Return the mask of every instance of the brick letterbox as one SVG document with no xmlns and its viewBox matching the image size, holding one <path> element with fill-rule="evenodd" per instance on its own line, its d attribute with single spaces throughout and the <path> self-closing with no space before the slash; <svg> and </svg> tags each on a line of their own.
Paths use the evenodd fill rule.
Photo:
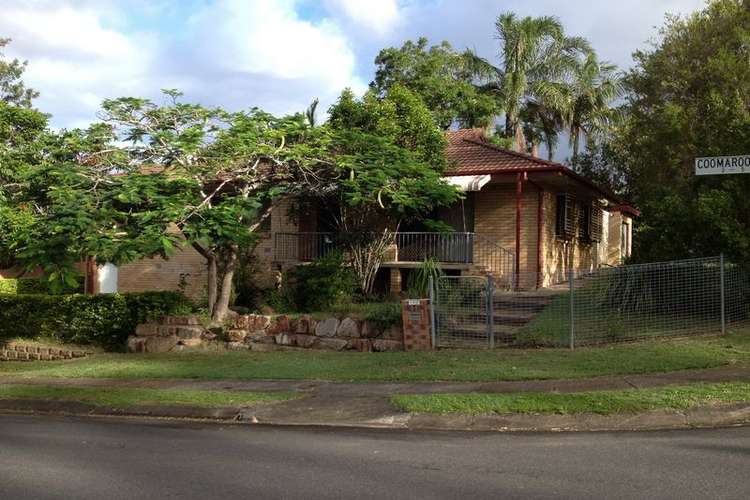
<svg viewBox="0 0 750 500">
<path fill-rule="evenodd" d="M 407 351 L 421 351 L 432 350 L 430 312 L 429 299 L 402 300 L 402 316 L 404 339 L 404 349 Z"/>
</svg>

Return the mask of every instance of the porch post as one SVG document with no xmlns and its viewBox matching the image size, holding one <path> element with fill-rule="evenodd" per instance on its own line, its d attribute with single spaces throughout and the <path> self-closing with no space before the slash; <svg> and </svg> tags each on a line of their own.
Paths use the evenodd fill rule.
<svg viewBox="0 0 750 500">
<path fill-rule="evenodd" d="M 544 217 L 544 190 L 539 186 L 537 186 L 538 190 L 537 230 L 537 280 L 536 284 L 537 288 L 541 288 L 544 282 L 543 269 L 544 265 L 543 246 L 543 239 L 544 235 L 543 231 Z"/>
<path fill-rule="evenodd" d="M 519 280 L 520 274 L 521 237 L 522 204 L 523 186 L 523 181 L 525 176 L 525 172 L 517 173 L 516 198 L 516 212 L 515 245 L 515 282 L 517 290 L 520 286 Z"/>
</svg>

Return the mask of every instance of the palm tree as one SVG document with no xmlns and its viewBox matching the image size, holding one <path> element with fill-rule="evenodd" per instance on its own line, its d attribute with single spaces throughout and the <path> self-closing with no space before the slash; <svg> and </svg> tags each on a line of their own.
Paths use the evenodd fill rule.
<svg viewBox="0 0 750 500">
<path fill-rule="evenodd" d="M 572 164 L 576 163 L 579 151 L 582 135 L 588 144 L 606 132 L 616 118 L 616 110 L 611 107 L 612 102 L 622 95 L 623 91 L 622 80 L 616 66 L 606 62 L 599 61 L 594 53 L 589 53 L 585 59 L 577 64 L 569 84 L 569 102 L 566 120 L 572 149 Z"/>
<path fill-rule="evenodd" d="M 519 19 L 514 13 L 506 13 L 499 16 L 496 21 L 497 38 L 501 42 L 500 67 L 495 67 L 478 57 L 473 61 L 477 76 L 486 80 L 485 89 L 492 92 L 499 98 L 506 115 L 505 133 L 509 137 L 514 137 L 517 150 L 522 151 L 526 150 L 520 115 L 521 110 L 529 97 L 536 96 L 542 97 L 552 105 L 555 98 L 561 103 L 562 98 L 557 85 L 573 69 L 580 54 L 587 53 L 591 50 L 587 41 L 578 37 L 566 37 L 562 26 L 558 18 L 546 16 L 537 18 L 527 17 Z"/>
<path fill-rule="evenodd" d="M 529 152 L 534 156 L 538 156 L 536 148 L 539 144 L 544 143 L 547 150 L 547 159 L 552 162 L 555 150 L 558 143 L 559 132 L 566 126 L 565 119 L 565 108 L 548 103 L 543 100 L 532 99 L 527 102 L 522 109 L 520 114 L 520 118 L 523 123 L 524 134 L 526 139 L 531 145 Z"/>
</svg>

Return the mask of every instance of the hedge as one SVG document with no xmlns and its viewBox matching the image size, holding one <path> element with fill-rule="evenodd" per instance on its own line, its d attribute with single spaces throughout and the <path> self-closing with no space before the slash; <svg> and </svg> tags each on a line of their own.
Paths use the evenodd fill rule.
<svg viewBox="0 0 750 500">
<path fill-rule="evenodd" d="M 134 332 L 136 325 L 163 315 L 190 313 L 194 307 L 181 293 L 162 291 L 140 293 L 89 295 L 0 295 L 0 338 L 29 338 L 44 337 L 70 343 L 99 346 L 109 350 L 123 350 L 128 336 Z"/>
<path fill-rule="evenodd" d="M 12 295 L 21 294 L 38 294 L 47 293 L 47 286 L 43 281 L 37 278 L 0 278 L 0 294 L 8 294 Z"/>
</svg>

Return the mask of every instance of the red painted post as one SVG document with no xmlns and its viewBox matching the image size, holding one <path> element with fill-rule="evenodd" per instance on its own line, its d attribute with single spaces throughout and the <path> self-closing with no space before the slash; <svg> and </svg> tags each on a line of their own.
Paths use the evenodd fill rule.
<svg viewBox="0 0 750 500">
<path fill-rule="evenodd" d="M 516 199 L 516 223 L 515 246 L 515 286 L 517 290 L 519 286 L 520 270 L 521 237 L 522 198 L 523 192 L 523 180 L 525 176 L 525 172 L 517 173 Z"/>
</svg>

